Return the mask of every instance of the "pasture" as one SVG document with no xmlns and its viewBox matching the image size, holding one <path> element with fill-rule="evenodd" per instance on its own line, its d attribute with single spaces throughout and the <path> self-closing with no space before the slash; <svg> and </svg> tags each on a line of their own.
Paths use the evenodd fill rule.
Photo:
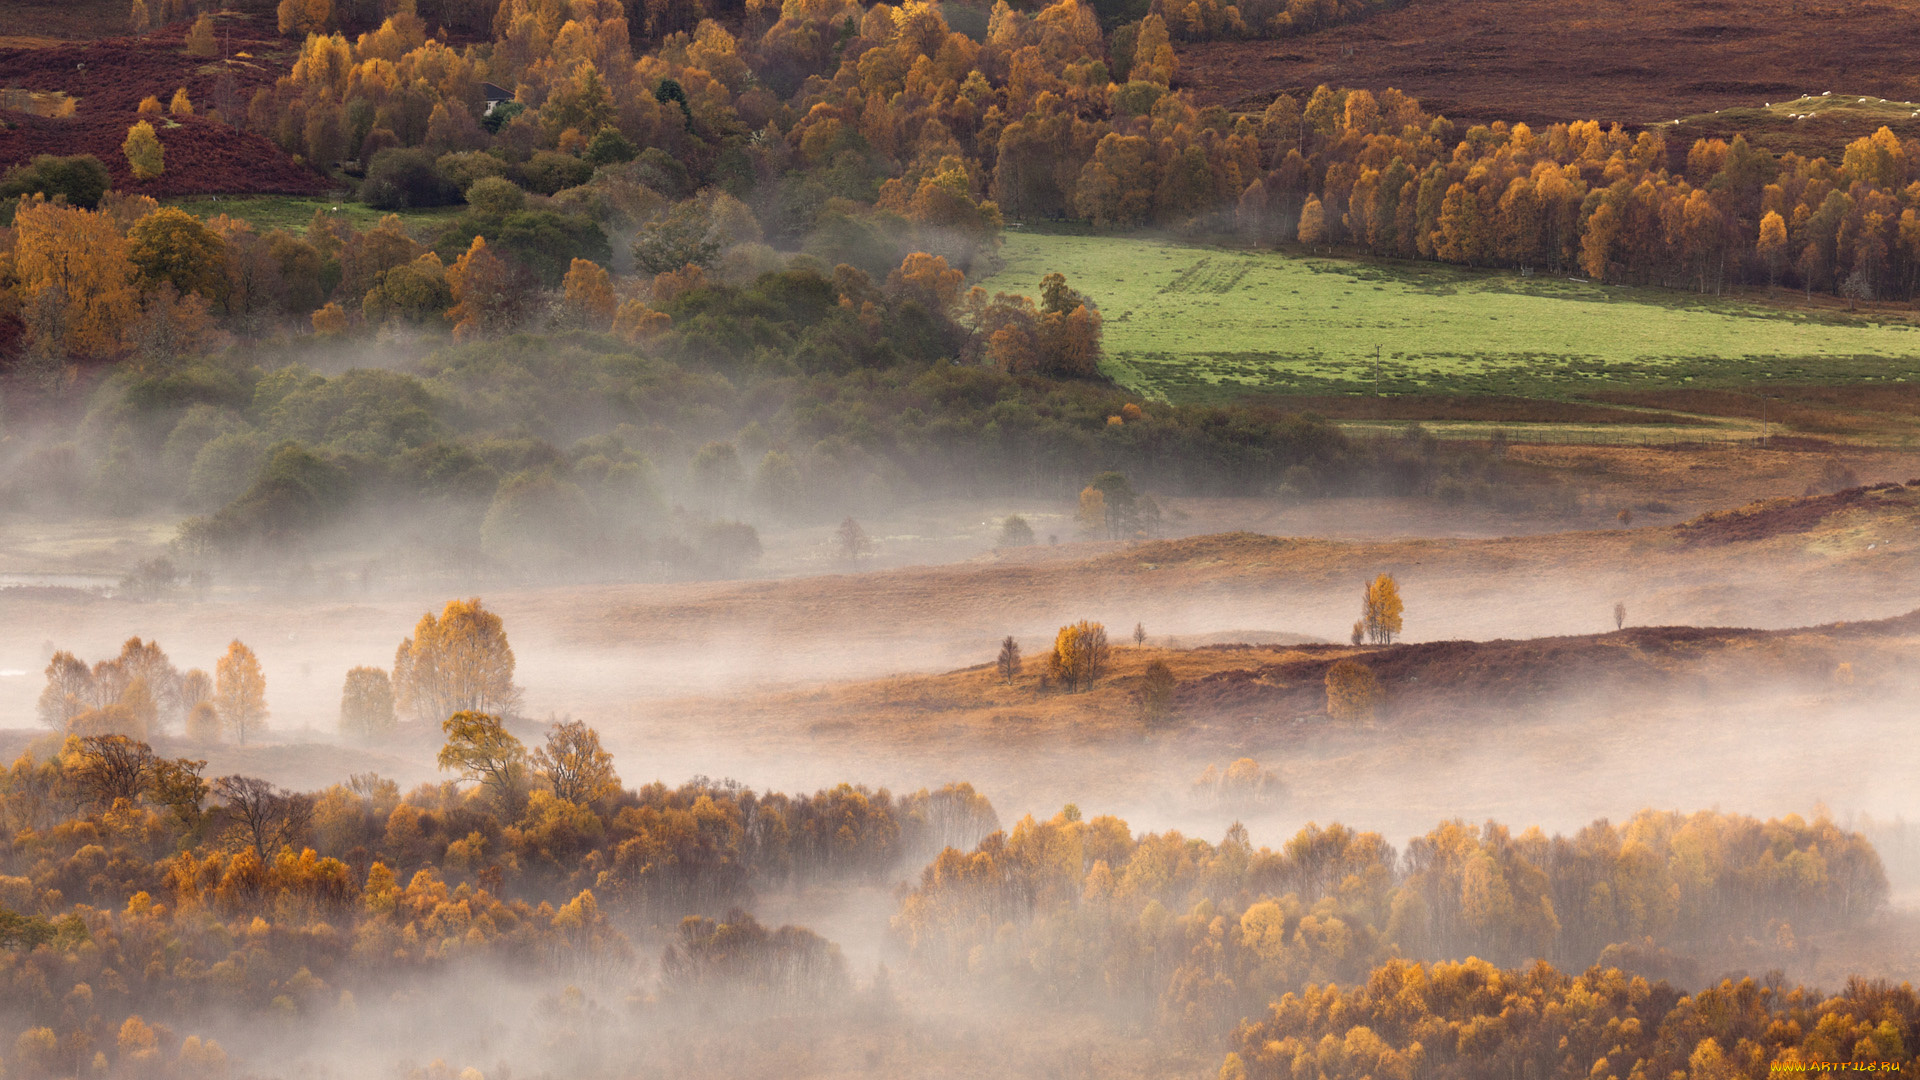
<svg viewBox="0 0 1920 1080">
<path fill-rule="evenodd" d="M 1200 246 L 1158 239 L 1047 235 L 1008 231 L 1002 271 L 981 283 L 991 292 L 1037 294 L 1040 277 L 1056 270 L 1096 303 L 1104 316 L 1105 373 L 1148 398 L 1177 402 L 1219 401 L 1250 394 L 1371 394 L 1376 384 L 1382 394 L 1494 394 L 1558 399 L 1611 390 L 1920 381 L 1920 328 L 1880 317 L 1797 311 L 1655 289 L 1627 288 L 1501 271 L 1473 271 L 1438 264 L 1369 262 Z"/>
</svg>

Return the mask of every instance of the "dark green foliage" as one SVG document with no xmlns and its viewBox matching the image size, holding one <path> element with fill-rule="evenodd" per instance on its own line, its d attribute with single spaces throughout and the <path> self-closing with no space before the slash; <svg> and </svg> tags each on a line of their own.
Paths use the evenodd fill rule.
<svg viewBox="0 0 1920 1080">
<path fill-rule="evenodd" d="M 468 214 L 448 228 L 435 243 L 435 249 L 449 265 L 469 248 L 474 236 L 484 236 L 493 252 L 526 267 L 544 287 L 557 287 L 575 257 L 604 264 L 611 260 L 611 247 L 601 226 L 587 215 L 562 213 L 551 210 L 522 210 L 497 217 L 478 212 Z"/>
<path fill-rule="evenodd" d="M 670 78 L 663 78 L 656 87 L 654 94 L 655 100 L 663 104 L 671 102 L 678 105 L 687 126 L 691 131 L 692 121 L 688 97 L 683 87 L 677 80 Z"/>
<path fill-rule="evenodd" d="M 17 949 L 29 952 L 43 945 L 52 945 L 60 950 L 88 941 L 90 936 L 84 921 L 78 913 L 69 913 L 54 921 L 38 915 L 22 915 L 0 906 L 0 949 Z"/>
<path fill-rule="evenodd" d="M 823 216 L 805 238 L 804 250 L 828 266 L 847 264 L 862 270 L 876 280 L 884 279 L 887 273 L 899 266 L 906 255 L 911 252 L 911 227 L 905 220 L 890 214 L 880 213 L 857 217 L 843 213 L 834 212 Z"/>
<path fill-rule="evenodd" d="M 590 142 L 583 156 L 586 163 L 596 166 L 632 161 L 636 157 L 637 151 L 633 144 L 616 128 L 609 126 L 600 130 Z"/>
<path fill-rule="evenodd" d="M 262 471 L 248 491 L 216 514 L 208 525 L 206 538 L 216 547 L 231 550 L 262 543 L 279 544 L 296 541 L 331 521 L 346 507 L 353 494 L 353 479 L 344 467 L 291 440 L 273 447 Z"/>
<path fill-rule="evenodd" d="M 515 170 L 519 182 L 529 190 L 540 194 L 551 195 L 561 190 L 587 182 L 592 176 L 594 164 L 572 155 L 554 151 L 540 151 Z"/>
<path fill-rule="evenodd" d="M 501 127 L 526 110 L 526 105 L 517 101 L 503 101 L 494 105 L 489 113 L 481 118 L 481 126 L 490 133 L 498 133 Z"/>
<path fill-rule="evenodd" d="M 1123 85 L 1112 95 L 1112 106 L 1115 113 L 1128 116 L 1147 116 L 1156 103 L 1169 91 L 1155 82 L 1130 81 Z"/>
<path fill-rule="evenodd" d="M 460 192 L 436 167 L 436 159 L 429 151 L 409 148 L 391 148 L 381 150 L 373 156 L 360 191 L 360 200 L 371 208 L 392 210 L 450 205 L 460 202 Z"/>
<path fill-rule="evenodd" d="M 488 237 L 489 241 L 527 267 L 546 287 L 558 286 L 573 259 L 579 258 L 603 264 L 611 260 L 611 248 L 601 227 L 586 215 L 556 213 L 547 209 L 508 214 L 496 234 Z"/>
<path fill-rule="evenodd" d="M 263 381 L 256 393 L 255 407 L 263 426 L 278 437 L 349 453 L 389 454 L 427 444 L 443 434 L 433 414 L 434 403 L 426 388 L 411 376 L 378 369 L 355 369 L 330 379 L 293 369 L 284 369 Z"/>
<path fill-rule="evenodd" d="M 111 185 L 111 178 L 105 165 L 93 154 L 64 157 L 40 154 L 27 163 L 12 166 L 0 180 L 0 199 L 10 203 L 24 195 L 42 194 L 49 198 L 64 197 L 69 205 L 93 209 Z"/>
<path fill-rule="evenodd" d="M 1094 0 L 1091 6 L 1104 28 L 1110 29 L 1132 23 L 1136 23 L 1147 15 L 1151 8 L 1150 0 Z"/>
<path fill-rule="evenodd" d="M 639 181 L 671 199 L 679 200 L 692 192 L 693 183 L 685 164 L 658 147 L 648 147 L 637 157 Z"/>
</svg>

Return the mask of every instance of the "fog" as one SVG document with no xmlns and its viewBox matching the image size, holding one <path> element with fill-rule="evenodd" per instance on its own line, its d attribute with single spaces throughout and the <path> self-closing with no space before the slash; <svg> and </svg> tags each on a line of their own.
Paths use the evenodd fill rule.
<svg viewBox="0 0 1920 1080">
<path fill-rule="evenodd" d="M 1415 498 L 1188 498 L 1164 494 L 1160 537 L 1083 540 L 1067 503 L 1046 497 L 907 499 L 862 513 L 870 551 L 837 550 L 833 522 L 765 523 L 761 561 L 740 577 L 670 582 L 600 571 L 567 580 L 459 564 L 420 573 L 373 542 L 288 567 L 251 563 L 148 599 L 131 596 L 114 575 L 162 548 L 165 519 L 108 525 L 83 517 L 14 515 L 0 533 L 0 754 L 57 755 L 61 739 L 34 719 L 54 651 L 108 661 L 131 636 L 159 642 L 177 668 L 211 670 L 233 640 L 251 647 L 266 678 L 267 727 L 245 746 L 188 741 L 178 721 L 148 734 L 157 754 L 206 759 L 205 777 L 250 774 L 299 793 L 374 772 L 407 790 L 445 783 L 438 726 L 409 721 L 373 743 L 340 734 L 342 679 L 356 666 L 388 667 L 422 616 L 471 595 L 502 619 L 521 695 L 505 726 L 531 748 L 565 718 L 592 726 L 628 788 L 728 780 L 753 791 L 804 795 L 851 782 L 898 796 L 970 782 L 1004 827 L 1117 815 L 1134 835 L 1175 832 L 1220 845 L 1242 824 L 1253 848 L 1279 851 L 1303 829 L 1334 824 L 1377 834 L 1410 860 L 1416 839 L 1452 820 L 1571 837 L 1601 818 L 1622 826 L 1644 810 L 1831 821 L 1874 845 L 1890 889 L 1871 918 L 1787 929 L 1785 910 L 1675 945 L 1669 978 L 1700 985 L 1772 969 L 1814 985 L 1920 976 L 1920 807 L 1908 764 L 1920 755 L 1913 626 L 1846 627 L 1910 612 L 1920 544 L 1898 514 L 1863 511 L 1814 537 L 1786 530 L 1737 543 L 1692 541 L 1671 529 L 1680 507 L 1638 529 L 1610 528 L 1605 497 L 1554 513 L 1495 513 Z M 241 1074 L 269 1076 L 943 1076 L 1212 1075 L 1221 1052 L 1204 1025 L 1168 1043 L 1162 984 L 1082 974 L 1057 1001 L 1043 975 L 1012 977 L 976 955 L 966 973 L 931 961 L 904 919 L 938 849 L 920 846 L 860 872 L 755 882 L 733 900 L 630 907 L 582 872 L 508 879 L 503 896 L 557 907 L 582 886 L 602 891 L 603 935 L 517 953 L 448 950 L 400 967 L 334 966 L 277 1012 L 221 1005 L 166 1021 L 176 1034 L 217 1038 Z M 1524 695 L 1482 671 L 1494 646 L 1396 671 L 1382 712 L 1362 724 L 1331 720 L 1318 682 L 1282 670 L 1341 652 L 1368 580 L 1392 573 L 1407 607 L 1401 643 L 1545 641 Z M 1035 678 L 1059 628 L 1084 618 L 1105 624 L 1119 665 L 1107 695 L 992 688 L 1025 704 L 984 705 L 1000 640 L 1013 637 Z M 830 950 L 802 963 L 772 944 L 773 960 L 673 969 L 683 915 L 735 923 L 736 905 L 767 930 L 798 926 Z M 1172 722 L 1141 723 L 1134 688 L 1147 657 L 1164 657 L 1178 677 Z M 1742 627 L 1777 634 L 1692 641 L 1612 633 L 1616 602 L 1632 627 Z M 1271 778 L 1256 794 L 1223 795 L 1200 780 L 1246 758 Z M 1036 545 L 999 547 L 1000 522 L 1017 513 L 1034 527 Z M 1040 909 L 1011 919 L 1000 939 L 1043 933 Z M 441 815 L 486 813 L 481 787 L 466 786 L 467 809 L 431 802 Z M 442 873 L 462 891 L 484 880 L 448 855 Z M 1548 651 L 1603 660 L 1558 670 Z M 1165 905 L 1179 916 L 1200 891 Z"/>
</svg>

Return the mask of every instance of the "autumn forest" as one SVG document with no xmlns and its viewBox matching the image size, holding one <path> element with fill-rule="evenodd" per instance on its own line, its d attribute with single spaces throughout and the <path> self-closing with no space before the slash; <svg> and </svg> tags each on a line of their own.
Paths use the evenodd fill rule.
<svg viewBox="0 0 1920 1080">
<path fill-rule="evenodd" d="M 1906 13 L 1891 3 L 1439 0 L 19 0 L 0 12 L 0 1080 L 1009 1077 L 1013 1080 L 1777 1080 L 1783 1073 L 1912 1070 L 1920 1048 L 1920 836 L 1912 785 L 1920 659 L 1920 107 Z"/>
</svg>

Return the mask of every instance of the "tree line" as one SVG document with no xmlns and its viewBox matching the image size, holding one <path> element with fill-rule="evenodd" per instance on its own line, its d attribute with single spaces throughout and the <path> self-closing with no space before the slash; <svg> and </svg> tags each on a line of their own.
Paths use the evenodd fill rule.
<svg viewBox="0 0 1920 1080">
<path fill-rule="evenodd" d="M 762 928 L 745 909 L 759 890 L 880 879 L 949 845 L 967 847 L 999 826 L 991 806 L 965 783 L 899 797 L 848 783 L 809 795 L 789 795 L 700 779 L 680 786 L 624 787 L 593 729 L 576 721 L 556 723 L 529 753 L 495 716 L 464 711 L 448 719 L 442 765 L 461 779 L 402 793 L 394 782 L 366 774 L 318 792 L 290 792 L 253 776 L 202 777 L 205 761 L 166 758 L 126 735 L 68 735 L 0 770 L 0 1016 L 14 1027 L 0 1043 L 9 1076 L 48 1077 L 115 1069 L 122 1075 L 208 1075 L 195 1067 L 226 1069 L 225 1050 L 201 1037 L 209 1010 L 232 1010 L 239 1017 L 318 1015 L 343 1000 L 475 958 L 493 958 L 530 971 L 568 971 L 617 962 L 650 943 L 663 951 L 660 991 L 670 1003 L 723 993 L 807 1001 L 848 984 L 837 949 L 804 928 Z"/>
<path fill-rule="evenodd" d="M 1912 1067 L 1911 1041 L 1920 1023 L 1920 1002 L 1910 985 L 1852 979 L 1836 994 L 1781 984 L 1777 977 L 1728 979 L 1696 993 L 1600 965 L 1575 975 L 1544 962 L 1507 970 L 1481 959 L 1425 964 L 1394 958 L 1351 986 L 1307 987 L 1273 1002 L 1262 1016 L 1239 1025 L 1219 1074 L 1222 1080 L 1278 1080 L 1309 1073 L 1335 1080 L 1424 1076 L 1449 1079 L 1493 1075 L 1683 1076 L 1724 1078 L 1822 1071 L 1899 1072 Z"/>
<path fill-rule="evenodd" d="M 1393 957 L 1436 960 L 1472 956 L 1508 966 L 1536 959 L 1563 965 L 1658 963 L 1661 956 L 1721 956 L 1731 940 L 1756 939 L 1789 954 L 1798 935 L 1861 924 L 1886 902 L 1888 886 L 1878 857 L 1864 839 L 1826 821 L 1644 811 L 1618 826 L 1602 820 L 1569 837 L 1445 822 L 1398 852 L 1376 834 L 1310 824 L 1278 850 L 1255 848 L 1239 824 L 1218 845 L 1174 833 L 1135 835 L 1116 817 L 1085 818 L 1070 806 L 1047 822 L 1026 818 L 971 851 L 946 850 L 928 867 L 892 922 L 915 970 L 1046 999 L 1098 1004 L 1192 1037 L 1223 1034 L 1271 1000 L 1320 984 L 1363 985 L 1375 967 Z"/>
</svg>

